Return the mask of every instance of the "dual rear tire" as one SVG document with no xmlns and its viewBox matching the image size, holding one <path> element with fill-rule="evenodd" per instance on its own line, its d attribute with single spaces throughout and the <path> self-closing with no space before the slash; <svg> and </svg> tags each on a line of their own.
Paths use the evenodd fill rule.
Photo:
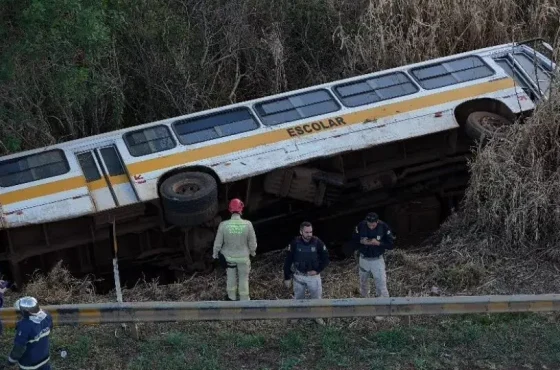
<svg viewBox="0 0 560 370">
<path fill-rule="evenodd" d="M 217 183 L 213 176 L 203 172 L 183 172 L 172 175 L 160 184 L 160 196 L 166 221 L 173 225 L 181 227 L 188 227 L 197 226 L 214 219 L 219 210 L 218 205 L 218 190 Z"/>
</svg>

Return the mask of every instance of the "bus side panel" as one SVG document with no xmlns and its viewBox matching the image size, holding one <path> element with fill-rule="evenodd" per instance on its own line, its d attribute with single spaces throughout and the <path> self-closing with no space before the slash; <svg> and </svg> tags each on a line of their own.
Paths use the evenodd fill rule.
<svg viewBox="0 0 560 370">
<path fill-rule="evenodd" d="M 343 152 L 359 150 L 387 143 L 455 129 L 459 127 L 454 118 L 452 111 L 446 111 L 441 118 L 425 117 L 417 117 L 391 124 L 386 124 L 379 122 L 365 124 L 358 129 L 338 135 L 335 139 L 328 135 L 322 135 L 315 140 L 299 145 L 299 152 L 281 155 L 272 152 L 265 155 L 243 158 L 243 164 L 238 161 L 229 164 L 222 162 L 214 169 L 229 181 L 236 181 L 246 176 L 247 168 L 251 169 L 251 175 L 261 174 L 278 168 L 295 165 L 317 158 L 335 155 Z"/>
<path fill-rule="evenodd" d="M 396 115 L 361 124 L 338 129 L 334 138 L 332 132 L 325 132 L 296 139 L 298 152 L 282 153 L 280 149 L 259 155 L 250 156 L 234 161 L 225 159 L 212 167 L 218 174 L 229 181 L 235 181 L 246 177 L 261 174 L 282 167 L 291 166 L 322 157 L 335 155 L 343 152 L 360 150 L 374 146 L 397 141 L 410 139 L 435 133 L 460 128 L 454 116 L 454 108 L 468 99 L 429 107 L 429 109 Z M 473 97 L 473 99 L 488 98 L 503 102 L 515 113 L 528 110 L 534 107 L 533 103 L 520 89 L 517 94 L 515 88 L 508 88 L 491 93 Z"/>
<path fill-rule="evenodd" d="M 294 125 L 285 128 L 291 138 L 282 137 L 278 142 L 221 155 L 205 149 L 206 157 L 201 157 L 195 153 L 198 148 L 221 146 L 228 138 L 210 143 L 202 143 L 186 150 L 182 145 L 172 151 L 148 160 L 130 157 L 125 160 L 137 173 L 130 173 L 131 179 L 141 199 L 147 201 L 158 197 L 157 183 L 160 176 L 169 170 L 179 166 L 200 165 L 212 168 L 225 183 L 264 173 L 280 167 L 290 166 L 320 157 L 334 155 L 342 152 L 362 149 L 382 144 L 459 128 L 454 116 L 455 107 L 470 99 L 489 98 L 503 101 L 514 112 L 533 108 L 530 100 L 522 98 L 519 102 L 514 88 L 505 88 L 493 90 L 494 86 L 511 86 L 511 80 L 502 78 L 490 83 L 473 82 L 464 88 L 470 90 L 471 96 L 450 101 L 445 94 L 435 94 L 421 98 L 422 102 L 437 104 L 424 106 L 417 103 L 418 98 L 372 108 L 342 112 L 330 119 L 318 120 L 301 124 L 299 132 L 311 133 L 299 136 Z M 125 146 L 121 151 L 129 155 Z M 165 158 L 176 157 L 169 161 Z M 280 127 L 275 131 L 284 131 Z"/>
<path fill-rule="evenodd" d="M 529 111 L 535 109 L 536 105 L 534 103 L 526 93 L 521 88 L 517 88 L 517 92 L 513 89 L 509 89 L 507 94 L 502 95 L 498 100 L 502 102 L 514 113 L 519 113 Z"/>
<path fill-rule="evenodd" d="M 53 177 L 30 183 L 21 184 L 12 188 L 0 188 L 0 202 L 2 206 L 4 223 L 6 228 L 52 221 L 72 218 L 95 212 L 96 209 L 92 201 L 82 172 L 74 156 L 67 155 L 67 160 L 71 171 L 63 175 Z"/>
<path fill-rule="evenodd" d="M 28 200 L 2 206 L 3 210 L 4 225 L 6 228 L 15 227 L 31 224 L 37 224 L 82 216 L 96 211 L 95 207 L 90 197 L 87 187 L 84 186 L 57 193 L 52 195 L 42 196 Z"/>
</svg>

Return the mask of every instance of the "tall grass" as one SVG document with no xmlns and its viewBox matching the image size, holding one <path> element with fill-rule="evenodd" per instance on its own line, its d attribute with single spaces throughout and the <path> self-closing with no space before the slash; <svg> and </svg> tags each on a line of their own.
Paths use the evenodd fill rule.
<svg viewBox="0 0 560 370">
<path fill-rule="evenodd" d="M 153 0 L 108 3 L 85 0 L 54 0 L 45 5 L 8 0 L 0 4 L 0 12 L 3 21 L 0 68 L 0 154 L 33 148 L 143 123 L 328 81 L 500 43 L 538 36 L 555 40 L 559 25 L 559 2 L 550 0 L 265 0 L 198 1 L 176 0 L 164 2 Z"/>
<path fill-rule="evenodd" d="M 551 88 L 550 99 L 540 104 L 532 117 L 526 120 L 523 125 L 516 125 L 509 131 L 504 139 L 490 141 L 486 147 L 480 149 L 470 165 L 471 175 L 470 184 L 464 200 L 464 215 L 463 224 L 472 224 L 476 230 L 471 235 L 493 236 L 492 247 L 499 251 L 518 253 L 530 253 L 544 252 L 548 257 L 560 258 L 560 97 L 557 80 Z"/>
</svg>

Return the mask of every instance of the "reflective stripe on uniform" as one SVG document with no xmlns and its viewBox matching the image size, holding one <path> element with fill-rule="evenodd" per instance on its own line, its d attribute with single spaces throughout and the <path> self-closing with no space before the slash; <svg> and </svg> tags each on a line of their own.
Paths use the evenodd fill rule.
<svg viewBox="0 0 560 370">
<path fill-rule="evenodd" d="M 33 370 L 38 369 L 43 366 L 47 364 L 50 360 L 50 355 L 48 358 L 36 365 L 30 366 L 25 366 L 18 363 L 18 366 L 21 368 L 19 369 L 29 370 Z"/>
<path fill-rule="evenodd" d="M 43 338 L 49 335 L 50 335 L 50 329 L 49 329 L 42 332 L 36 337 L 28 341 L 28 343 L 32 343 L 37 342 Z"/>
</svg>

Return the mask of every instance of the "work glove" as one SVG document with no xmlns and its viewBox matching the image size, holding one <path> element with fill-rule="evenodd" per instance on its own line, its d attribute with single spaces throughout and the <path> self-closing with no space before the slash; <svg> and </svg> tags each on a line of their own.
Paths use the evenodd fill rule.
<svg viewBox="0 0 560 370">
<path fill-rule="evenodd" d="M 286 288 L 290 288 L 292 283 L 292 282 L 291 278 L 290 280 L 284 280 L 284 285 Z"/>
</svg>

